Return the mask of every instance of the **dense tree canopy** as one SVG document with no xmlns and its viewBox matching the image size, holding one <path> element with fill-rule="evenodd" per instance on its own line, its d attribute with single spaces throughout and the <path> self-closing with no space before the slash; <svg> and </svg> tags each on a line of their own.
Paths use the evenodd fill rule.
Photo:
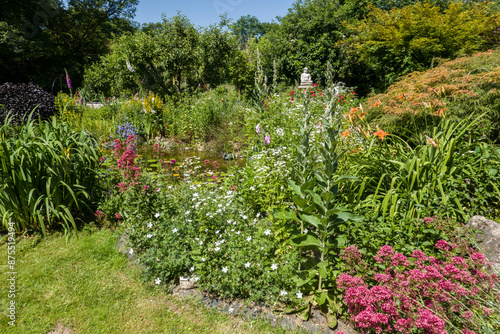
<svg viewBox="0 0 500 334">
<path fill-rule="evenodd" d="M 125 35 L 118 40 L 112 48 L 112 52 L 102 57 L 100 61 L 89 68 L 86 72 L 85 85 L 94 91 L 107 95 L 118 95 L 122 93 L 134 93 L 141 89 L 153 90 L 163 94 L 179 93 L 187 87 L 195 87 L 201 84 L 215 86 L 228 81 L 230 69 L 230 62 L 237 48 L 235 41 L 229 33 L 223 29 L 226 22 L 198 30 L 185 16 L 179 14 L 168 20 L 165 16 L 161 25 L 148 25 L 139 31 Z"/>
<path fill-rule="evenodd" d="M 66 68 L 72 77 L 75 84 L 79 84 L 84 67 L 98 59 L 99 56 L 108 52 L 109 44 L 113 37 L 121 35 L 126 31 L 131 31 L 135 28 L 129 19 L 133 18 L 138 0 L 71 0 L 66 4 L 60 0 L 4 0 L 0 14 L 0 82 L 10 81 L 19 82 L 32 81 L 51 91 L 54 82 L 60 83 L 59 77 Z"/>
</svg>

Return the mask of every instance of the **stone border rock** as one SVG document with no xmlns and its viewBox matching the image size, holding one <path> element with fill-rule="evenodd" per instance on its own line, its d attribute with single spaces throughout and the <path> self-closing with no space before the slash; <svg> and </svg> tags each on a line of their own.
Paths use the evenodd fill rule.
<svg viewBox="0 0 500 334">
<path fill-rule="evenodd" d="M 216 309 L 221 312 L 249 319 L 254 319 L 259 318 L 269 322 L 273 326 L 279 326 L 290 331 L 297 330 L 305 333 L 318 334 L 316 333 L 334 334 L 341 330 L 347 334 L 358 334 L 352 327 L 339 319 L 337 329 L 333 330 L 328 327 L 326 317 L 316 310 L 312 310 L 310 320 L 304 321 L 296 315 L 281 314 L 281 315 L 274 314 L 270 308 L 254 305 L 250 306 L 240 301 L 230 301 L 211 296 L 201 291 L 197 288 L 195 283 L 197 279 L 184 278 L 183 282 L 176 283 L 170 283 L 169 288 L 173 290 L 173 295 L 185 298 L 192 298 L 196 299 L 203 305 L 209 308 Z M 127 246 L 128 235 L 128 231 L 125 231 L 118 241 L 118 248 L 133 265 L 140 265 L 139 260 L 134 253 L 130 253 L 131 248 Z"/>
</svg>

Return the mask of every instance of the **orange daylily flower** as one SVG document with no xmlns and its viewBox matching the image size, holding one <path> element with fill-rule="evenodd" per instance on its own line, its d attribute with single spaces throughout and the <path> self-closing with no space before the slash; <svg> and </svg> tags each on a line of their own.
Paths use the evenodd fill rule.
<svg viewBox="0 0 500 334">
<path fill-rule="evenodd" d="M 384 132 L 384 131 L 377 127 L 377 131 L 373 133 L 373 135 L 378 137 L 382 140 L 383 140 L 385 136 L 389 135 L 389 133 Z"/>
<path fill-rule="evenodd" d="M 381 102 L 378 98 L 377 100 L 374 104 L 373 107 L 377 108 L 381 103 Z"/>
<path fill-rule="evenodd" d="M 345 130 L 345 131 L 341 133 L 341 135 L 344 139 L 345 138 L 349 137 L 350 133 L 349 130 Z"/>
<path fill-rule="evenodd" d="M 446 108 L 442 109 L 440 109 L 434 112 L 434 116 L 444 117 L 444 111 L 448 109 Z"/>
</svg>

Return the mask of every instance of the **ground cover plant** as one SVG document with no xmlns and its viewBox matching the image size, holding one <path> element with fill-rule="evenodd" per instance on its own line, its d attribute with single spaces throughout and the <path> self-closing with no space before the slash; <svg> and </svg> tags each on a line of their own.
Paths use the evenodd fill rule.
<svg viewBox="0 0 500 334">
<path fill-rule="evenodd" d="M 116 245 L 124 229 L 99 229 L 94 226 L 87 225 L 76 237 L 66 241 L 62 233 L 54 232 L 46 238 L 32 235 L 16 238 L 16 266 L 18 273 L 16 296 L 16 326 L 7 325 L 11 320 L 2 313 L 0 317 L 0 329 L 2 333 L 36 334 L 67 330 L 73 333 L 87 334 L 104 333 L 202 333 L 291 333 L 283 328 L 273 328 L 270 324 L 257 319 L 247 320 L 207 309 L 196 300 L 178 298 L 158 289 L 152 284 L 143 284 L 141 268 L 133 265 L 117 249 Z M 7 310 L 9 298 L 0 298 L 0 309 Z M 6 268 L 8 264 L 6 255 L 0 259 L 0 268 Z M 1 254 L 7 254 L 7 245 L 3 243 L 0 247 Z M 2 280 L 0 287 L 4 290 L 8 289 L 8 281 Z"/>
</svg>

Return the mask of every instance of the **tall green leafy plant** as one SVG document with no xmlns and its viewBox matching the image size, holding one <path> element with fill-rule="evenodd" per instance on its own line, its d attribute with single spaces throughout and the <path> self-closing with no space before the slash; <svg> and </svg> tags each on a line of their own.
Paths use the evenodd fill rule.
<svg viewBox="0 0 500 334">
<path fill-rule="evenodd" d="M 295 146 L 296 150 L 296 162 L 293 179 L 289 183 L 295 194 L 293 198 L 297 210 L 277 213 L 274 216 L 279 219 L 289 219 L 297 222 L 299 227 L 291 238 L 290 243 L 302 250 L 304 261 L 298 269 L 297 284 L 300 290 L 297 295 L 300 299 L 306 294 L 303 306 L 298 310 L 305 310 L 307 315 L 311 305 L 318 305 L 320 309 L 327 317 L 331 327 L 337 326 L 336 314 L 339 310 L 341 304 L 338 296 L 334 279 L 339 272 L 335 268 L 335 256 L 339 254 L 346 241 L 344 233 L 347 221 L 352 220 L 360 221 L 362 217 L 354 215 L 337 205 L 335 198 L 338 191 L 338 184 L 349 177 L 337 177 L 336 173 L 338 165 L 337 140 L 339 129 L 335 115 L 336 110 L 333 106 L 334 96 L 318 126 L 311 124 L 306 99 L 303 111 L 304 115 L 304 123 L 301 127 L 300 138 L 300 144 Z M 311 136 L 316 126 L 321 134 L 321 139 L 316 149 L 311 142 Z"/>
<path fill-rule="evenodd" d="M 32 118 L 25 125 L 15 126 L 10 124 L 8 117 L 0 129 L 0 178 L 3 182 L 0 186 L 0 216 L 2 220 L 2 228 L 7 228 L 10 221 L 14 222 L 16 231 L 22 231 L 28 229 L 37 229 L 46 234 L 47 229 L 60 224 L 67 233 L 72 228 L 77 229 L 75 217 L 90 208 L 93 192 L 96 187 L 98 176 L 97 168 L 100 163 L 100 153 L 95 140 L 84 131 L 74 132 L 64 123 L 60 123 L 54 118 L 49 122 L 35 122 Z"/>
</svg>

